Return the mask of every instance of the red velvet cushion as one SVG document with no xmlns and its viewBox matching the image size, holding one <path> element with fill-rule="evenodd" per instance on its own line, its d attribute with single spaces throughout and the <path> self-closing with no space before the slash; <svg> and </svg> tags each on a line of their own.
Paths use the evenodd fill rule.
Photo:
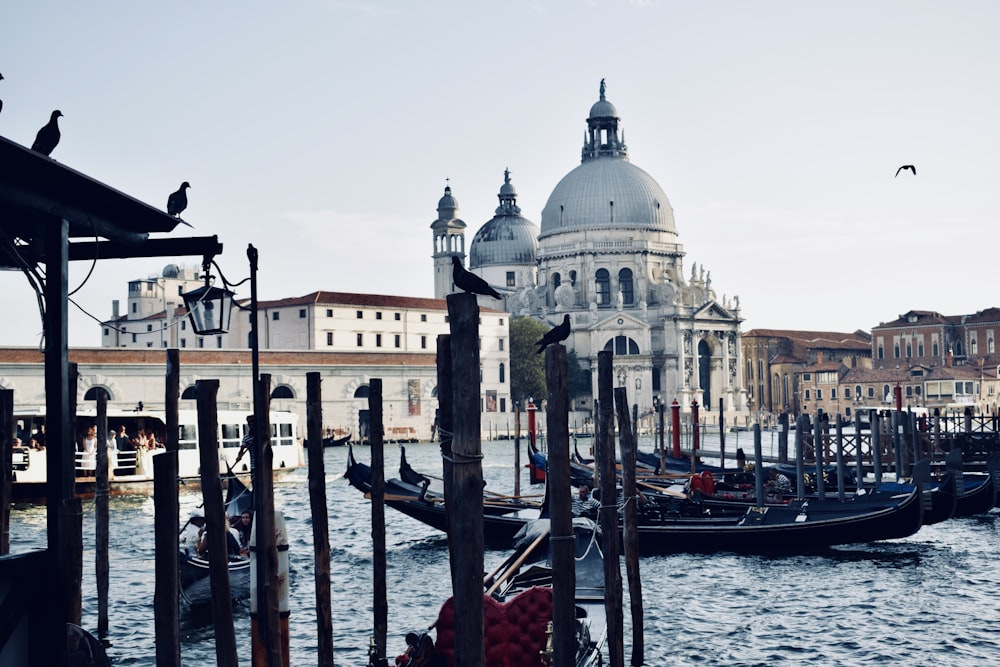
<svg viewBox="0 0 1000 667">
<path fill-rule="evenodd" d="M 552 597 L 550 588 L 535 587 L 522 592 L 504 605 L 491 597 L 484 595 L 484 636 L 487 667 L 541 667 L 540 652 L 545 648 L 548 624 L 552 617 Z M 441 608 L 436 624 L 437 638 L 435 644 L 437 654 L 444 656 L 447 667 L 454 667 L 454 601 L 450 597 Z"/>
</svg>

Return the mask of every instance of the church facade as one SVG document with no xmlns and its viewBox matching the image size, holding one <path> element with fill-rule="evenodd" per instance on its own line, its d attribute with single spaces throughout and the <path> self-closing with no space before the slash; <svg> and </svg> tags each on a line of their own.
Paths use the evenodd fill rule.
<svg viewBox="0 0 1000 667">
<path fill-rule="evenodd" d="M 706 267 L 692 263 L 687 271 L 672 208 L 664 191 L 650 175 L 630 162 L 617 109 L 607 98 L 603 80 L 598 101 L 590 109 L 580 163 L 557 183 L 541 213 L 541 227 L 521 216 L 509 172 L 505 172 L 495 216 L 478 230 L 469 246 L 468 267 L 505 295 L 505 308 L 512 316 L 531 316 L 554 326 L 569 313 L 573 332 L 565 344 L 592 373 L 594 396 L 598 352 L 613 350 L 615 386 L 628 388 L 629 400 L 646 413 L 659 401 L 668 406 L 676 399 L 686 413 L 696 400 L 705 418 L 715 423 L 720 405 L 727 417 L 747 410 L 741 375 L 740 314 L 738 297 L 719 300 Z M 457 218 L 458 206 L 449 186 L 439 204 L 437 220 L 431 225 L 435 238 L 436 298 L 454 289 L 441 273 L 453 253 L 465 261 L 464 222 Z"/>
</svg>

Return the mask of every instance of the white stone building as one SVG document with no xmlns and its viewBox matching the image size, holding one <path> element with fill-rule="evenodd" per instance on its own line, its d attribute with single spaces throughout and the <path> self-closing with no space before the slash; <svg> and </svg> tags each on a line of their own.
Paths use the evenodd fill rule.
<svg viewBox="0 0 1000 667">
<path fill-rule="evenodd" d="M 558 182 L 542 211 L 540 229 L 520 214 L 509 172 L 505 172 L 497 215 L 480 228 L 469 247 L 469 267 L 506 295 L 504 308 L 514 316 L 533 316 L 555 326 L 568 312 L 574 330 L 566 345 L 591 369 L 596 394 L 597 353 L 602 350 L 614 350 L 615 385 L 629 388 L 629 401 L 648 411 L 657 397 L 668 405 L 676 399 L 687 412 L 696 400 L 710 422 L 720 403 L 728 416 L 747 410 L 740 374 L 740 315 L 738 298 L 719 300 L 706 268 L 693 264 L 687 277 L 671 204 L 663 190 L 650 175 L 630 162 L 617 110 L 606 98 L 603 80 L 599 99 L 590 109 L 580 164 Z M 446 208 L 439 207 L 439 218 L 435 223 L 435 271 L 446 264 L 448 252 L 464 255 L 464 223 L 457 219 L 457 204 L 448 187 Z M 437 280 L 438 297 L 451 288 Z"/>
</svg>

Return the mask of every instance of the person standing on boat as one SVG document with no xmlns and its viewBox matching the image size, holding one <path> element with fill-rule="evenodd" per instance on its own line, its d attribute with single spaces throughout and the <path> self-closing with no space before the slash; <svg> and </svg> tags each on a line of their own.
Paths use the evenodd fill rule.
<svg viewBox="0 0 1000 667">
<path fill-rule="evenodd" d="M 252 521 L 252 515 L 250 510 L 244 510 L 241 514 L 236 528 L 239 534 L 239 541 L 242 555 L 247 555 L 249 552 Z"/>
<path fill-rule="evenodd" d="M 97 430 L 96 425 L 91 425 L 87 430 L 81 442 L 82 455 L 81 460 L 80 469 L 84 471 L 92 471 L 96 469 Z"/>
<path fill-rule="evenodd" d="M 135 474 L 135 464 L 136 456 L 135 447 L 130 437 L 127 433 L 126 426 L 123 424 L 119 426 L 116 444 L 118 453 L 124 453 L 124 456 L 120 456 L 122 465 L 121 470 L 122 474 L 128 475 Z"/>
<path fill-rule="evenodd" d="M 241 446 L 236 458 L 234 464 L 238 463 L 245 453 L 249 451 L 250 461 L 250 469 L 251 479 L 253 479 L 256 466 L 256 448 L 254 444 L 254 416 L 249 414 L 246 418 L 247 425 L 246 430 L 241 442 Z"/>
</svg>

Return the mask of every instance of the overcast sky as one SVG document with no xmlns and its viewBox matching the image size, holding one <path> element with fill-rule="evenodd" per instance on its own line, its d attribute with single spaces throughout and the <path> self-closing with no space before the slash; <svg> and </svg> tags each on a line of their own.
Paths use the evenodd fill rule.
<svg viewBox="0 0 1000 667">
<path fill-rule="evenodd" d="M 164 208 L 167 195 L 186 179 L 191 185 L 186 221 L 173 235 L 218 235 L 226 250 L 218 260 L 229 280 L 247 276 L 246 244 L 260 248 L 260 298 L 298 296 L 317 290 L 433 296 L 431 223 L 448 178 L 468 226 L 467 242 L 493 215 L 505 168 L 509 167 L 523 215 L 540 225 L 541 210 L 556 183 L 579 163 L 586 117 L 602 78 L 622 120 L 632 162 L 654 176 L 671 200 L 688 273 L 693 262 L 706 268 L 719 297 L 739 295 L 745 329 L 867 330 L 913 308 L 963 315 L 997 305 L 998 207 L 1000 3 L 989 1 L 684 2 L 634 0 L 465 2 L 359 1 L 87 3 L 7 2 L 0 11 L 0 135 L 28 146 L 53 109 L 61 109 L 62 140 L 51 157 L 142 200 Z M 166 263 L 197 264 L 199 258 L 114 260 L 70 269 L 75 301 L 98 320 L 110 318 L 112 300 L 126 301 L 128 280 L 156 275 Z M 21 273 L 1 272 L 0 301 L 5 318 L 0 345 L 37 345 L 42 328 L 33 292 Z M 99 346 L 100 327 L 71 305 L 70 345 Z M 916 164 L 917 174 L 894 174 L 902 164 Z"/>
</svg>

